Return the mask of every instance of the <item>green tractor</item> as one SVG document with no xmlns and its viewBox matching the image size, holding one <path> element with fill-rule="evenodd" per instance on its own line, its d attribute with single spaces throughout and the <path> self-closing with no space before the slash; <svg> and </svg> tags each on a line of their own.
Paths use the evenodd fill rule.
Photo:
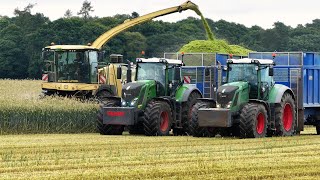
<svg viewBox="0 0 320 180">
<path fill-rule="evenodd" d="M 150 136 L 164 136 L 169 134 L 172 128 L 175 135 L 190 134 L 192 130 L 190 126 L 191 112 L 192 108 L 197 101 L 197 99 L 202 97 L 200 90 L 194 85 L 188 84 L 184 84 L 181 77 L 181 70 L 183 64 L 181 60 L 176 60 L 157 58 L 152 58 L 146 59 L 138 57 L 136 67 L 136 74 L 134 82 L 129 82 L 122 87 L 122 97 L 110 97 L 104 105 L 102 105 L 98 114 L 98 129 L 101 135 L 121 135 L 126 127 L 130 134 L 144 134 Z M 119 73 L 118 78 L 122 76 Z"/>
<path fill-rule="evenodd" d="M 240 60 L 232 59 L 227 60 L 227 66 L 223 69 L 227 71 L 227 82 L 218 88 L 216 101 L 212 100 L 199 100 L 192 109 L 192 115 L 191 126 L 193 130 L 193 135 L 198 137 L 205 136 L 214 136 L 217 134 L 224 136 L 237 136 L 243 138 L 258 138 L 275 135 L 282 136 L 290 136 L 301 131 L 303 127 L 297 127 L 299 123 L 296 122 L 296 106 L 294 93 L 289 87 L 275 83 L 273 77 L 273 66 L 275 65 L 273 60 L 262 60 L 245 58 Z"/>
</svg>

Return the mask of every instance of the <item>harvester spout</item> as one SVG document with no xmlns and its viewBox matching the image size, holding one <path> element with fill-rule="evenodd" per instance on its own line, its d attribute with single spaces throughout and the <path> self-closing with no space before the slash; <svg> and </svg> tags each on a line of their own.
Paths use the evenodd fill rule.
<svg viewBox="0 0 320 180">
<path fill-rule="evenodd" d="M 200 16 L 201 16 L 201 13 L 198 7 L 199 6 L 194 3 L 190 1 L 186 1 L 186 2 L 182 4 L 179 6 L 179 10 L 177 11 L 181 12 L 185 10 L 186 10 L 190 9 L 194 11 Z"/>
</svg>

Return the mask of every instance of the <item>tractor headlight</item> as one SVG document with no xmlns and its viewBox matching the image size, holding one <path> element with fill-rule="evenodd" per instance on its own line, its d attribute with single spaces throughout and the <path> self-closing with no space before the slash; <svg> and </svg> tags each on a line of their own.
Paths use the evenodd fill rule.
<svg viewBox="0 0 320 180">
<path fill-rule="evenodd" d="M 127 102 L 126 104 L 126 100 L 125 102 L 122 98 L 121 100 L 121 104 L 122 106 L 126 106 Z"/>
<path fill-rule="evenodd" d="M 135 106 L 136 102 L 137 102 L 138 98 L 135 98 L 131 101 L 130 106 Z"/>
<path fill-rule="evenodd" d="M 229 101 L 226 106 L 226 108 L 231 108 L 232 102 L 233 101 Z"/>
<path fill-rule="evenodd" d="M 216 106 L 217 108 L 221 108 L 221 105 L 217 103 Z"/>
</svg>

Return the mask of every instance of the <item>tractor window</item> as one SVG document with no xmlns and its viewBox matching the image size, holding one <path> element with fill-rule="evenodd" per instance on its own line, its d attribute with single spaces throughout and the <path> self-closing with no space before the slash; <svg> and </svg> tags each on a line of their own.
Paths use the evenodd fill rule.
<svg viewBox="0 0 320 180">
<path fill-rule="evenodd" d="M 255 70 L 255 64 L 231 64 L 229 65 L 228 76 L 228 82 L 244 81 L 248 82 L 252 85 L 256 85 L 258 81 L 257 78 L 257 70 Z"/>
<path fill-rule="evenodd" d="M 140 63 L 138 64 L 137 73 L 137 80 L 155 80 L 159 82 L 163 85 L 165 85 L 165 70 L 166 66 L 164 64 L 160 63 Z"/>
<path fill-rule="evenodd" d="M 269 86 L 271 86 L 273 78 L 270 76 L 269 75 L 269 67 L 264 67 L 266 68 L 262 68 L 261 71 L 261 82 Z"/>
</svg>

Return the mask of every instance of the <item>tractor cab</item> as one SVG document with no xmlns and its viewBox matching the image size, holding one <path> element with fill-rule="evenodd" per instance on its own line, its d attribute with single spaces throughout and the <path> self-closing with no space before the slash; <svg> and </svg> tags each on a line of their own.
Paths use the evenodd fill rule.
<svg viewBox="0 0 320 180">
<path fill-rule="evenodd" d="M 234 93 L 239 89 L 248 90 L 248 95 L 247 99 L 253 99 L 266 100 L 273 85 L 274 85 L 273 74 L 273 68 L 274 64 L 273 60 L 268 60 L 264 59 L 262 60 L 243 58 L 245 59 L 231 59 L 227 60 L 227 66 L 224 68 L 227 72 L 227 83 L 222 86 L 218 89 L 218 104 L 222 101 L 229 101 L 221 104 L 229 105 L 227 104 L 232 100 L 225 97 L 229 96 L 233 98 Z"/>
<path fill-rule="evenodd" d="M 147 59 L 143 58 L 136 58 L 136 72 L 135 77 L 136 81 L 125 84 L 122 89 L 122 106 L 129 106 L 140 107 L 145 106 L 149 98 L 165 96 L 170 96 L 175 93 L 176 88 L 178 87 L 181 82 L 181 72 L 182 60 L 175 60 L 159 58 L 151 58 Z"/>
</svg>

